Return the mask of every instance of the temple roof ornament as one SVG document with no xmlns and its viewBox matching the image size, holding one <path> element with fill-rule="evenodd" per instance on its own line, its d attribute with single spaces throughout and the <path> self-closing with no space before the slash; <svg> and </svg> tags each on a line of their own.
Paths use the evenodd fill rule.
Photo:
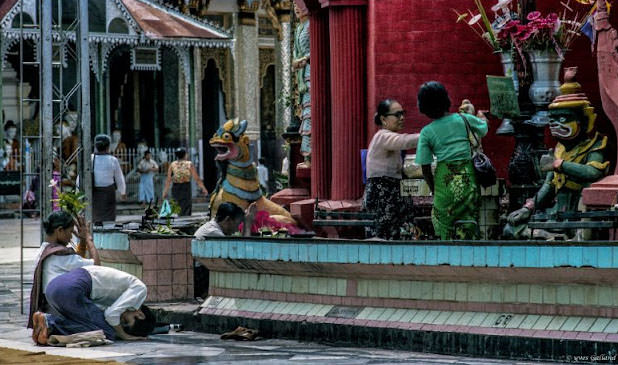
<svg viewBox="0 0 618 365">
<path fill-rule="evenodd" d="M 128 34 L 104 32 L 89 32 L 89 42 L 94 43 L 140 45 L 212 48 L 232 48 L 234 44 L 231 30 L 225 30 L 215 24 L 181 12 L 177 9 L 162 4 L 152 0 L 107 0 L 107 6 L 116 9 L 114 17 L 119 13 L 130 29 Z M 22 33 L 25 39 L 36 40 L 41 36 L 36 29 L 26 29 L 12 28 L 13 21 L 19 13 L 19 0 L 4 0 L 0 6 L 0 28 L 4 37 L 8 39 L 18 39 Z M 70 41 L 75 41 L 76 36 L 75 32 L 63 32 Z M 35 0 L 24 0 L 24 9 L 29 9 L 29 3 L 35 4 Z M 53 36 L 55 40 L 59 40 L 60 35 L 54 32 Z M 34 14 L 28 14 L 33 19 L 38 19 Z"/>
<path fill-rule="evenodd" d="M 277 35 L 280 42 L 283 39 L 282 26 L 275 7 L 274 8 L 274 3 L 281 3 L 276 1 L 270 0 L 261 0 L 261 6 L 265 11 L 274 28 L 277 32 Z"/>
</svg>

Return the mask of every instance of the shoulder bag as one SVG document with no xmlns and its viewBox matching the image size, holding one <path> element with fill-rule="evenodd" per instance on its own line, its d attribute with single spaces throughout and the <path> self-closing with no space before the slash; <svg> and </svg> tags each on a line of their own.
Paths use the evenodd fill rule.
<svg viewBox="0 0 618 365">
<path fill-rule="evenodd" d="M 489 158 L 482 152 L 478 150 L 474 151 L 472 142 L 469 137 L 471 133 L 476 143 L 477 148 L 480 147 L 480 143 L 475 133 L 471 129 L 468 120 L 461 112 L 460 115 L 464 121 L 466 127 L 472 160 L 476 174 L 477 181 L 481 186 L 486 187 L 493 186 L 496 182 L 496 171 Z"/>
</svg>

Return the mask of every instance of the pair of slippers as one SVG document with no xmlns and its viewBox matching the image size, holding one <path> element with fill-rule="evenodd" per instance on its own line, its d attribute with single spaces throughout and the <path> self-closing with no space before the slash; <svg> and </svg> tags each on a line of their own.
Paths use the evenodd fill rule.
<svg viewBox="0 0 618 365">
<path fill-rule="evenodd" d="M 221 335 L 221 339 L 226 340 L 230 339 L 241 341 L 255 341 L 258 335 L 258 330 L 241 327 L 239 326 L 233 331 L 225 333 Z"/>
<path fill-rule="evenodd" d="M 48 344 L 49 330 L 46 321 L 45 314 L 41 312 L 35 312 L 33 316 L 33 329 L 32 338 L 34 342 L 38 345 L 46 346 Z"/>
</svg>

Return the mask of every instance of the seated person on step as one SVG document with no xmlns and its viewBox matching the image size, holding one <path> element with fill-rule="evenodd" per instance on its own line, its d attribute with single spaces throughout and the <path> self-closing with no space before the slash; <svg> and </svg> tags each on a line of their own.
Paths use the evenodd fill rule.
<svg viewBox="0 0 618 365">
<path fill-rule="evenodd" d="M 253 203 L 248 206 L 246 213 L 239 207 L 233 203 L 229 202 L 225 202 L 219 206 L 215 217 L 198 228 L 194 235 L 198 239 L 203 239 L 206 237 L 220 237 L 229 236 L 239 232 L 239 225 L 243 222 L 243 236 L 247 237 L 251 235 L 251 229 L 257 210 L 256 203 Z"/>
</svg>

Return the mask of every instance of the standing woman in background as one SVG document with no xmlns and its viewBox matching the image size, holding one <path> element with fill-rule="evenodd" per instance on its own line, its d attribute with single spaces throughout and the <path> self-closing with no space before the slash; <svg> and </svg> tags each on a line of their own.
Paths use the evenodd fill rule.
<svg viewBox="0 0 618 365">
<path fill-rule="evenodd" d="M 120 192 L 122 200 L 126 200 L 126 187 L 124 177 L 119 162 L 116 157 L 109 153 L 109 149 L 111 141 L 110 137 L 104 134 L 98 134 L 94 140 L 96 151 L 92 157 L 93 173 L 93 201 L 97 204 L 92 204 L 93 210 L 93 222 L 98 223 L 106 221 L 115 221 L 116 217 L 116 189 Z"/>
<path fill-rule="evenodd" d="M 406 134 L 400 133 L 404 126 L 405 112 L 399 102 L 387 98 L 379 103 L 374 119 L 375 124 L 381 128 L 373 137 L 368 149 L 366 165 L 367 183 L 365 198 L 365 207 L 368 212 L 376 214 L 376 225 L 372 229 L 372 235 L 379 238 L 390 240 L 400 238 L 401 227 L 406 223 L 412 223 L 413 207 L 402 198 L 400 191 L 403 164 L 402 151 L 415 148 L 418 140 L 418 134 Z"/>
<path fill-rule="evenodd" d="M 180 205 L 181 209 L 180 216 L 190 216 L 192 212 L 192 203 L 191 180 L 192 176 L 195 179 L 197 184 L 201 189 L 205 195 L 209 193 L 199 177 L 192 163 L 187 158 L 187 151 L 183 148 L 178 148 L 175 153 L 176 155 L 176 160 L 169 165 L 166 181 L 162 196 L 164 200 L 166 199 L 170 184 L 173 180 L 172 193 L 173 199 Z"/>
<path fill-rule="evenodd" d="M 151 158 L 151 153 L 149 150 L 145 150 L 143 158 L 138 165 L 138 170 L 141 175 L 140 177 L 139 192 L 139 200 L 143 206 L 147 203 L 151 203 L 154 199 L 154 174 L 159 171 L 159 167 L 157 163 Z"/>
</svg>

